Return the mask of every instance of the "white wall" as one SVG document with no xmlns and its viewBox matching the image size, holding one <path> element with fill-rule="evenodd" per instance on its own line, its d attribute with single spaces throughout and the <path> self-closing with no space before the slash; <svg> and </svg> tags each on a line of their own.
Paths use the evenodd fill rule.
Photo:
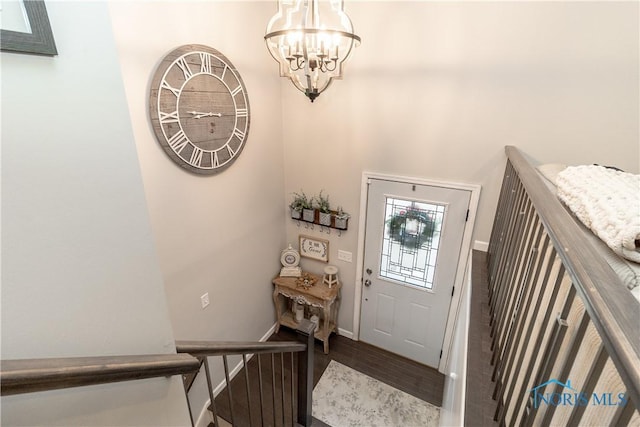
<svg viewBox="0 0 640 427">
<path fill-rule="evenodd" d="M 110 10 L 154 235 L 167 293 L 172 323 L 177 340 L 259 340 L 275 322 L 271 279 L 278 274 L 280 253 L 285 244 L 284 215 L 285 194 L 284 190 L 281 100 L 277 65 L 270 57 L 264 45 L 263 37 L 268 19 L 275 11 L 275 3 L 267 2 L 111 2 Z M 250 131 L 243 153 L 230 168 L 215 176 L 196 176 L 186 172 L 171 161 L 155 139 L 148 117 L 148 94 L 150 81 L 158 63 L 168 52 L 181 45 L 194 43 L 208 45 L 221 51 L 239 70 L 247 89 L 251 111 Z M 208 398 L 203 374 L 190 395 L 196 417 Z M 211 305 L 202 311 L 199 297 L 208 291 Z M 215 365 L 215 382 L 222 378 Z"/>
<path fill-rule="evenodd" d="M 156 256 L 124 90 L 106 4 L 93 2 L 46 2 L 59 54 L 54 58 L 2 53 L 2 284 L 1 317 L 2 359 L 174 353 L 174 342 L 160 268 Z M 176 426 L 188 424 L 188 413 L 180 376 L 6 397 L 2 397 L 2 425 L 94 425 Z"/>
<path fill-rule="evenodd" d="M 336 82 L 312 104 L 288 82 L 282 90 L 285 152 L 285 188 L 288 202 L 293 191 L 316 193 L 323 188 L 333 203 L 340 204 L 353 215 L 348 232 L 339 237 L 330 234 L 331 262 L 339 266 L 343 287 L 339 326 L 351 331 L 356 265 L 336 260 L 338 248 L 356 253 L 361 174 L 363 170 L 483 185 L 474 239 L 488 242 L 505 161 L 503 146 L 515 144 L 538 161 L 573 164 L 596 163 L 614 165 L 635 173 L 640 170 L 638 83 L 639 66 L 638 2 L 386 2 L 360 1 L 347 3 L 346 9 L 363 41 L 346 67 L 344 80 Z M 287 241 L 295 242 L 301 232 L 321 236 L 315 231 L 299 230 L 293 221 L 287 221 Z M 322 265 L 310 261 L 304 267 L 321 272 Z"/>
</svg>

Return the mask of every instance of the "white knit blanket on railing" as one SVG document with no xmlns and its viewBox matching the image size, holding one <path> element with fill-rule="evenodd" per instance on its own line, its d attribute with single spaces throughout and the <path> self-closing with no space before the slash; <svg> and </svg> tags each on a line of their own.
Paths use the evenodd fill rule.
<svg viewBox="0 0 640 427">
<path fill-rule="evenodd" d="M 589 228 L 615 252 L 625 258 L 640 264 L 640 192 L 640 175 L 622 172 L 596 165 L 571 166 L 558 173 L 556 181 L 558 196 L 583 223 Z"/>
</svg>

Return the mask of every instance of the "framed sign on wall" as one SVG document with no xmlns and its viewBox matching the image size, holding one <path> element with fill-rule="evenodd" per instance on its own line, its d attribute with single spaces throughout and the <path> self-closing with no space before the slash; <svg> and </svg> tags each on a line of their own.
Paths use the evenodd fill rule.
<svg viewBox="0 0 640 427">
<path fill-rule="evenodd" d="M 1 5 L 0 14 L 3 22 L 0 31 L 0 50 L 8 52 L 34 54 L 38 55 L 53 56 L 58 54 L 44 1 L 40 0 L 26 0 L 18 2 L 8 2 Z M 17 21 L 22 19 L 25 21 L 20 23 L 12 21 Z M 16 11 L 12 9 L 19 9 L 17 13 L 11 13 Z"/>
<path fill-rule="evenodd" d="M 300 235 L 299 240 L 300 256 L 308 258 L 313 259 L 324 262 L 329 262 L 329 241 L 324 239 L 320 239 L 304 235 Z"/>
</svg>

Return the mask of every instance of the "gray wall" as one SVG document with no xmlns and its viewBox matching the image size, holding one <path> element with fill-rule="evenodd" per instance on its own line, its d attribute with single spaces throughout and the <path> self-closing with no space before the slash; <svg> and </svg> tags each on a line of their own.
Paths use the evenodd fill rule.
<svg viewBox="0 0 640 427">
<path fill-rule="evenodd" d="M 2 53 L 2 296 L 1 307 L 2 359 L 173 353 L 175 348 L 161 272 L 156 253 L 115 45 L 106 5 L 94 2 L 47 2 L 47 6 L 59 53 L 55 58 Z M 7 397 L 2 397 L 2 425 L 127 425 L 172 426 L 188 424 L 188 413 L 180 378 L 174 377 Z"/>
<path fill-rule="evenodd" d="M 269 55 L 262 39 L 266 23 L 275 10 L 274 2 L 112 2 L 110 10 L 153 231 L 167 293 L 172 324 L 177 339 L 218 340 L 257 340 L 262 338 L 275 322 L 271 280 L 280 271 L 279 257 L 285 243 L 284 218 L 284 185 L 280 80 L 276 64 Z M 208 45 L 221 51 L 238 69 L 247 88 L 251 110 L 251 123 L 248 139 L 239 159 L 229 168 L 216 176 L 197 176 L 184 171 L 170 160 L 155 139 L 148 117 L 148 93 L 150 81 L 158 63 L 167 53 L 179 46 L 194 43 Z M 196 418 L 208 397 L 203 374 L 190 395 Z M 212 304 L 203 310 L 199 299 L 206 291 Z M 216 385 L 223 377 L 212 357 Z"/>
</svg>

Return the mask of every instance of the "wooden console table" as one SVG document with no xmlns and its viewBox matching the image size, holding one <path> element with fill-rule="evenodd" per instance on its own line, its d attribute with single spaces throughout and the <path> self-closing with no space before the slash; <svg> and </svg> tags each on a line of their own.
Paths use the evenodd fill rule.
<svg viewBox="0 0 640 427">
<path fill-rule="evenodd" d="M 317 279 L 315 285 L 307 289 L 297 286 L 296 281 L 297 277 L 276 277 L 273 281 L 274 289 L 273 298 L 277 317 L 276 334 L 282 325 L 295 329 L 298 325 L 292 312 L 287 309 L 288 304 L 285 305 L 283 311 L 282 302 L 283 298 L 287 298 L 300 304 L 304 304 L 308 306 L 320 308 L 322 312 L 320 317 L 318 330 L 315 333 L 315 338 L 324 342 L 324 353 L 328 355 L 329 349 L 329 337 L 332 332 L 337 332 L 337 315 L 340 301 L 339 292 L 341 285 L 339 282 L 333 285 L 331 289 L 327 285 L 322 282 L 322 277 L 314 275 Z"/>
</svg>

